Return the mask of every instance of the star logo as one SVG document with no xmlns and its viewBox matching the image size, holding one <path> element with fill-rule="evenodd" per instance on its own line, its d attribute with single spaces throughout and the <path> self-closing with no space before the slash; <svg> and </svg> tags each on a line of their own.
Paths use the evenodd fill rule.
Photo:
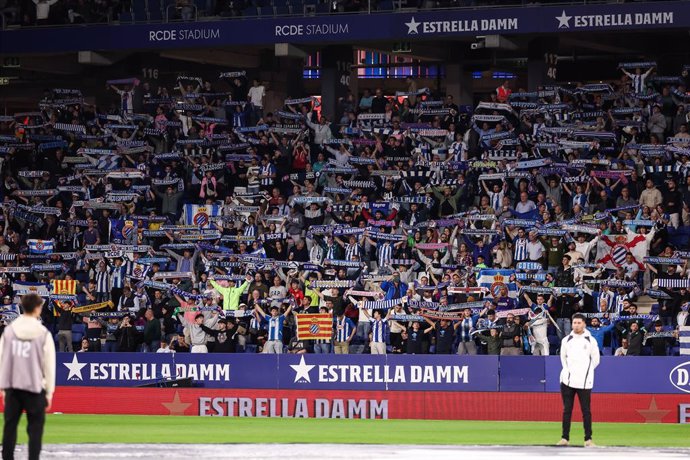
<svg viewBox="0 0 690 460">
<path fill-rule="evenodd" d="M 180 416 L 185 415 L 185 411 L 192 403 L 185 403 L 180 400 L 179 392 L 177 390 L 172 401 L 173 402 L 163 403 L 161 404 L 169 411 L 169 415 L 173 415 Z"/>
<path fill-rule="evenodd" d="M 658 409 L 658 407 L 654 397 L 652 397 L 649 407 L 646 409 L 637 409 L 636 411 L 645 419 L 645 423 L 662 423 L 663 418 L 671 411 Z"/>
<path fill-rule="evenodd" d="M 69 371 L 68 375 L 67 380 L 78 380 L 83 381 L 82 373 L 81 371 L 86 365 L 86 363 L 79 363 L 76 353 L 74 353 L 72 363 L 63 363 L 63 365 L 67 367 Z"/>
<path fill-rule="evenodd" d="M 291 368 L 296 372 L 294 382 L 298 382 L 299 381 L 311 383 L 309 372 L 316 366 L 314 365 L 308 365 L 306 364 L 303 356 L 302 356 L 298 365 L 290 365 Z"/>
<path fill-rule="evenodd" d="M 404 23 L 408 28 L 408 34 L 418 34 L 418 28 L 421 24 L 420 22 L 416 22 L 414 17 L 412 17 L 410 22 L 406 23 Z"/>
<path fill-rule="evenodd" d="M 559 23 L 558 28 L 570 28 L 570 26 L 569 22 L 572 17 L 573 16 L 567 16 L 564 10 L 562 10 L 562 12 L 561 16 L 557 16 L 556 19 L 557 19 Z"/>
</svg>

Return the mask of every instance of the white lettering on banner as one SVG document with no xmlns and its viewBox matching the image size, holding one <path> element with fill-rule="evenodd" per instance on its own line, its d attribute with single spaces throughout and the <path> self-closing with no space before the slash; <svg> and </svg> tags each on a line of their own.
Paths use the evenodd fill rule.
<svg viewBox="0 0 690 460">
<path fill-rule="evenodd" d="M 690 424 L 690 404 L 679 404 L 679 423 L 682 424 Z"/>
<path fill-rule="evenodd" d="M 406 376 L 406 366 L 374 365 L 352 365 L 340 364 L 338 365 L 318 365 L 318 381 L 326 383 L 405 383 L 444 384 L 456 384 L 461 383 L 465 384 L 469 382 L 468 366 L 439 366 L 409 366 L 410 376 Z M 298 379 L 297 382 L 305 382 L 305 379 Z"/>
<path fill-rule="evenodd" d="M 418 34 L 420 24 L 422 27 L 422 34 L 444 33 L 475 32 L 503 31 L 518 30 L 518 18 L 470 20 L 440 21 L 429 21 L 417 22 L 413 16 L 409 22 L 404 23 L 408 28 L 408 34 Z"/>
<path fill-rule="evenodd" d="M 89 380 L 99 380 L 144 381 L 165 378 L 190 378 L 201 381 L 230 381 L 230 364 L 176 364 L 175 369 L 175 374 L 171 375 L 171 365 L 166 363 L 159 365 L 155 363 L 119 363 L 106 362 L 102 363 L 89 363 Z M 79 362 L 75 355 L 71 363 L 62 363 L 69 370 L 68 380 L 82 380 L 81 369 L 88 364 Z"/>
<path fill-rule="evenodd" d="M 276 398 L 216 397 L 199 397 L 199 416 L 257 417 L 302 418 L 309 418 L 309 401 L 305 398 L 297 398 L 293 400 L 286 398 Z M 360 399 L 320 399 L 314 399 L 313 412 L 315 418 L 366 419 L 388 419 L 388 400 Z"/>
<path fill-rule="evenodd" d="M 672 385 L 683 392 L 690 393 L 690 361 L 681 364 L 672 369 L 669 374 L 669 379 Z"/>
<path fill-rule="evenodd" d="M 335 24 L 312 24 L 304 25 L 300 24 L 296 25 L 275 25 L 275 36 L 278 37 L 312 35 L 343 35 L 349 33 L 349 24 L 345 23 L 339 23 Z"/>
<path fill-rule="evenodd" d="M 611 14 L 568 16 L 563 9 L 561 15 L 554 18 L 558 21 L 558 28 L 570 28 L 572 19 L 574 28 L 597 28 L 646 25 L 670 25 L 674 24 L 674 12 L 641 13 Z"/>
<path fill-rule="evenodd" d="M 220 39 L 220 29 L 197 28 L 197 29 L 165 30 L 149 31 L 149 42 L 172 41 L 190 41 L 216 39 Z"/>
</svg>

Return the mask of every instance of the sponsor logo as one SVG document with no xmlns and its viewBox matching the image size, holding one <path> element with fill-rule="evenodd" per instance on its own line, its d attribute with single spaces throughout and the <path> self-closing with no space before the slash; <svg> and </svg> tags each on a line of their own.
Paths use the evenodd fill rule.
<svg viewBox="0 0 690 460">
<path fill-rule="evenodd" d="M 295 372 L 294 383 L 312 383 L 310 371 L 316 367 L 317 383 L 409 383 L 432 384 L 469 384 L 469 366 L 449 365 L 413 365 L 409 366 L 395 365 L 371 365 L 337 364 L 307 365 L 303 355 L 298 365 L 289 365 Z"/>
<path fill-rule="evenodd" d="M 598 28 L 628 26 L 653 25 L 670 25 L 674 24 L 674 12 L 638 13 L 614 14 L 578 15 L 568 16 L 565 10 L 562 10 L 561 15 L 554 18 L 558 21 L 558 29 L 583 28 Z"/>
<path fill-rule="evenodd" d="M 362 399 L 316 399 L 312 401 L 305 398 L 262 398 L 230 397 L 199 397 L 198 402 L 200 416 L 258 417 L 307 418 L 333 418 L 388 419 L 388 400 Z"/>
<path fill-rule="evenodd" d="M 323 36 L 344 35 L 349 34 L 349 23 L 336 23 L 334 24 L 310 24 L 306 25 L 302 24 L 292 25 L 276 25 L 274 31 L 275 37 L 313 36 Z"/>
<path fill-rule="evenodd" d="M 414 15 L 409 22 L 403 23 L 407 28 L 407 35 L 417 34 L 454 33 L 471 32 L 514 31 L 518 30 L 518 18 L 482 19 L 473 19 L 445 21 L 428 21 L 416 22 Z"/>
<path fill-rule="evenodd" d="M 76 352 L 71 362 L 62 364 L 68 369 L 67 381 L 84 381 L 83 369 L 87 367 L 88 380 L 93 381 L 144 381 L 171 378 L 191 378 L 198 381 L 228 381 L 230 377 L 230 364 L 201 364 L 193 363 L 185 364 L 179 363 L 175 365 L 164 363 L 160 364 L 154 363 L 118 363 L 112 362 L 80 363 Z"/>
<path fill-rule="evenodd" d="M 62 363 L 69 371 L 68 375 L 67 380 L 74 380 L 83 381 L 82 370 L 86 365 L 85 363 L 81 363 L 78 361 L 77 354 L 75 353 L 71 362 L 69 363 Z"/>
<path fill-rule="evenodd" d="M 670 381 L 674 387 L 683 392 L 690 393 L 690 361 L 678 365 L 673 369 L 672 369 L 669 375 Z"/>
<path fill-rule="evenodd" d="M 149 35 L 148 42 L 189 41 L 220 39 L 220 29 L 216 28 L 197 28 L 193 29 L 169 30 L 153 30 L 149 31 Z"/>
<path fill-rule="evenodd" d="M 682 424 L 690 424 L 690 404 L 679 404 L 679 423 Z"/>
</svg>

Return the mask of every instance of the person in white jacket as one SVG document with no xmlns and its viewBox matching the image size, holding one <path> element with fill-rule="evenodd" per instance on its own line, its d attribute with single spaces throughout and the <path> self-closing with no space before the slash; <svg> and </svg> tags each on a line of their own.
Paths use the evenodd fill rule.
<svg viewBox="0 0 690 460">
<path fill-rule="evenodd" d="M 55 374 L 56 364 L 55 347 L 52 334 L 42 325 L 40 319 L 44 299 L 33 293 L 23 296 L 21 300 L 22 309 L 24 313 L 8 326 L 0 339 L 0 393 L 4 401 L 4 424 L 2 446 L 3 458 L 13 458 L 17 437 L 17 426 L 23 411 L 27 413 L 28 451 L 29 459 L 39 459 L 46 412 L 50 409 L 55 388 Z"/>
<path fill-rule="evenodd" d="M 562 370 L 560 375 L 561 393 L 564 407 L 562 425 L 562 437 L 557 446 L 569 446 L 569 438 L 571 419 L 575 396 L 577 395 L 583 416 L 585 447 L 593 447 L 592 434 L 592 419 L 590 406 L 591 392 L 594 381 L 594 372 L 600 361 L 600 355 L 597 343 L 586 328 L 585 317 L 581 314 L 575 314 L 572 318 L 572 330 L 570 334 L 563 338 L 560 351 Z"/>
<path fill-rule="evenodd" d="M 305 120 L 307 125 L 314 131 L 314 143 L 321 146 L 324 142 L 334 138 L 327 118 L 322 114 L 320 118 L 319 124 L 311 122 L 312 112 L 309 112 Z"/>
</svg>

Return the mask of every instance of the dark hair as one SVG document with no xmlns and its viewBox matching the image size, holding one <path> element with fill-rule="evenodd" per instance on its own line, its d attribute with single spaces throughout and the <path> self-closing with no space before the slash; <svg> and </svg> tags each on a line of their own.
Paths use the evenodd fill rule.
<svg viewBox="0 0 690 460">
<path fill-rule="evenodd" d="M 202 318 L 204 318 L 204 315 L 200 313 L 197 313 L 199 314 L 195 315 L 195 320 L 196 320 L 201 317 Z"/>
<path fill-rule="evenodd" d="M 656 322 L 655 320 L 654 326 L 659 326 L 659 327 L 663 326 L 663 325 L 662 321 L 658 320 Z"/>
<path fill-rule="evenodd" d="M 43 304 L 43 299 L 39 295 L 34 293 L 30 293 L 23 296 L 21 300 L 21 306 L 24 313 L 30 314 L 34 312 L 38 308 L 40 308 Z"/>
<path fill-rule="evenodd" d="M 572 320 L 579 319 L 583 321 L 584 322 L 586 322 L 585 316 L 584 315 L 580 313 L 577 313 L 572 316 Z"/>
</svg>

